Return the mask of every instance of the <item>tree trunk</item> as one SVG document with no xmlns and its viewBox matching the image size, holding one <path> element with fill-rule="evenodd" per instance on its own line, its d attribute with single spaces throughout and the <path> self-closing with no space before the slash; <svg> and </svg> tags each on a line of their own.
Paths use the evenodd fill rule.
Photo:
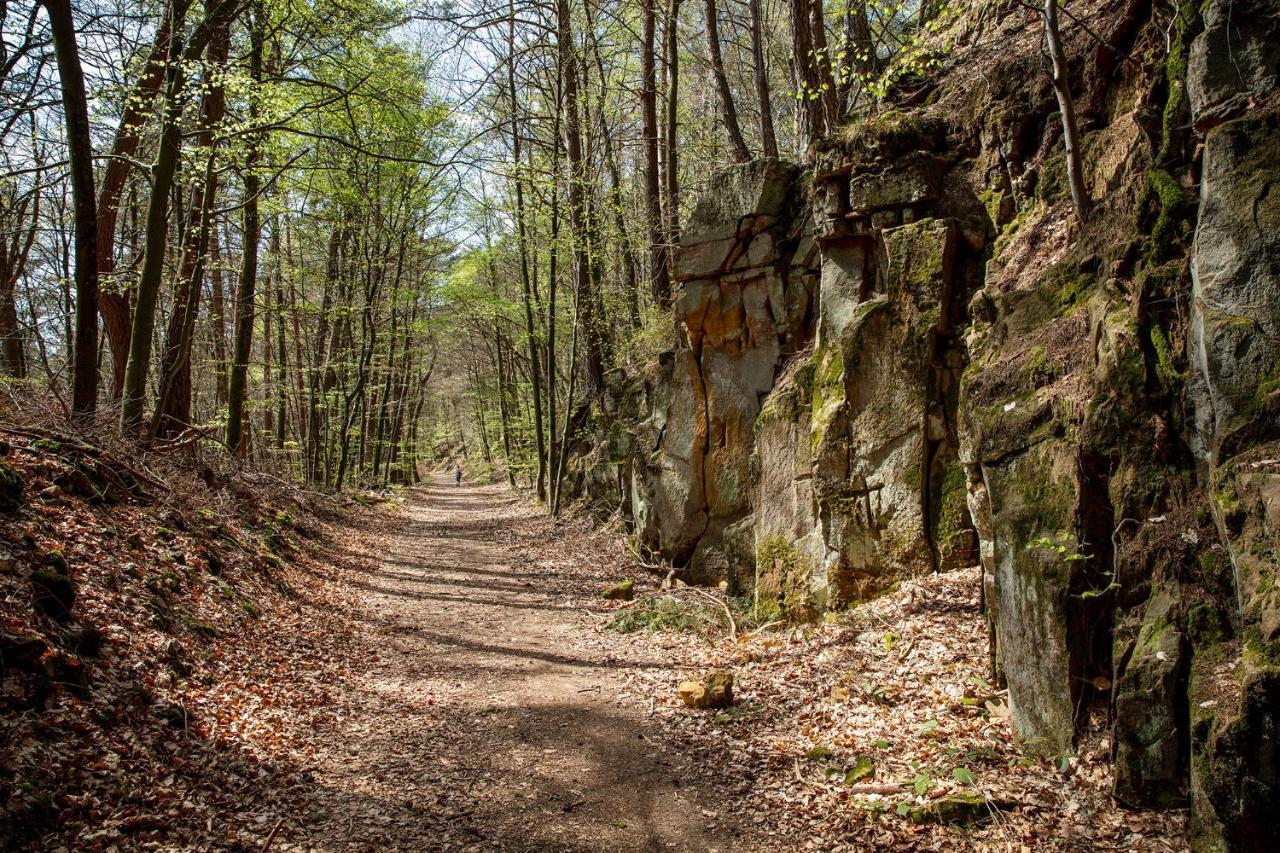
<svg viewBox="0 0 1280 853">
<path fill-rule="evenodd" d="M 314 483 L 322 480 L 322 451 L 321 434 L 323 394 L 328 390 L 325 378 L 328 367 L 328 345 L 330 333 L 329 324 L 333 290 L 340 274 L 340 263 L 342 243 L 342 230 L 335 224 L 329 238 L 328 254 L 322 299 L 313 346 L 313 356 L 309 372 L 307 444 L 307 481 Z"/>
<path fill-rule="evenodd" d="M 791 0 L 790 6 L 795 54 L 794 66 L 796 81 L 797 96 L 803 105 L 802 116 L 804 125 L 802 131 L 808 142 L 821 138 L 827 131 L 821 98 L 821 81 L 814 68 L 814 55 L 815 47 L 811 28 L 810 5 L 811 0 Z"/>
<path fill-rule="evenodd" d="M 738 162 L 749 162 L 752 157 L 741 131 L 731 89 L 724 68 L 718 31 L 718 13 L 716 0 L 705 0 L 706 31 L 710 61 L 715 78 L 721 104 L 724 124 L 734 158 Z"/>
<path fill-rule="evenodd" d="M 574 270 L 576 286 L 584 295 L 588 309 L 584 311 L 585 361 L 589 391 L 593 395 L 603 388 L 604 361 L 602 355 L 603 340 L 595 320 L 595 311 L 590 309 L 594 300 L 587 204 L 584 184 L 587 179 L 582 142 L 577 61 L 573 40 L 568 0 L 557 0 L 557 32 L 559 63 L 564 82 L 562 102 L 565 115 L 565 136 L 569 170 L 569 194 L 570 220 L 575 250 Z"/>
<path fill-rule="evenodd" d="M 159 437 L 171 436 L 187 428 L 192 422 L 191 352 L 206 268 L 213 206 L 218 190 L 214 129 L 222 121 L 225 111 L 225 96 L 221 79 L 229 48 L 229 27 L 221 26 L 210 40 L 206 58 L 208 66 L 205 96 L 202 100 L 197 146 L 208 152 L 206 173 L 192 189 L 177 282 L 178 290 L 166 333 L 166 346 L 162 361 L 161 391 L 153 433 Z"/>
<path fill-rule="evenodd" d="M 666 228 L 665 239 L 668 267 L 670 271 L 675 247 L 678 243 L 680 222 L 679 215 L 679 198 L 677 133 L 679 80 L 678 23 L 680 0 L 670 0 L 669 14 L 666 26 L 667 60 L 666 141 L 666 162 L 665 166 L 666 188 L 665 208 L 666 212 Z"/>
<path fill-rule="evenodd" d="M 749 0 L 750 26 L 750 37 L 757 97 L 760 117 L 762 144 L 766 158 L 777 158 L 779 154 L 773 116 L 767 64 L 765 58 L 762 30 L 763 26 L 760 0 Z"/>
<path fill-rule="evenodd" d="M 507 60 L 508 88 L 511 104 L 511 132 L 514 170 L 517 235 L 528 355 L 530 362 L 530 378 L 532 389 L 537 460 L 536 493 L 539 500 L 546 501 L 546 440 L 541 393 L 541 381 L 537 342 L 535 334 L 527 226 L 524 198 L 524 182 L 520 172 L 522 165 L 521 142 L 518 123 L 518 102 L 515 75 L 515 0 L 509 1 L 508 55 Z"/>
<path fill-rule="evenodd" d="M 166 71 L 173 10 L 165 7 L 143 72 L 125 99 L 110 157 L 102 168 L 102 177 L 97 203 L 98 267 L 101 284 L 107 286 L 115 274 L 114 240 L 121 199 L 128 174 L 133 167 L 129 161 L 136 153 L 141 141 L 141 130 L 150 102 L 160 90 Z M 118 399 L 123 391 L 131 334 L 130 301 L 128 291 L 113 284 L 100 292 L 99 307 L 113 364 L 111 391 L 112 399 Z"/>
<path fill-rule="evenodd" d="M 97 396 L 98 296 L 98 254 L 97 219 L 88 106 L 70 0 L 43 0 L 50 22 L 62 89 L 71 173 L 75 236 L 75 279 L 76 301 L 73 364 L 72 413 L 81 417 L 91 417 L 95 409 Z"/>
<path fill-rule="evenodd" d="M 219 412 L 225 407 L 227 400 L 227 374 L 226 319 L 222 259 L 217 229 L 212 229 L 209 246 L 211 295 L 210 300 L 210 320 L 215 378 L 215 407 Z"/>
<path fill-rule="evenodd" d="M 824 123 L 827 130 L 834 130 L 842 118 L 839 106 L 838 91 L 830 52 L 828 48 L 823 0 L 810 0 L 809 11 L 811 21 L 810 30 L 813 48 L 812 59 L 812 69 L 819 82 L 820 100 L 824 114 Z"/>
<path fill-rule="evenodd" d="M 1084 182 L 1083 167 L 1074 102 L 1070 89 L 1067 58 L 1060 38 L 1057 5 L 1060 0 L 1045 0 L 1043 16 L 1045 38 L 1052 64 L 1052 82 L 1060 109 L 1066 155 L 1067 175 L 1076 214 L 1081 226 L 1087 224 L 1091 206 L 1091 200 Z"/>
<path fill-rule="evenodd" d="M 659 134 L 657 117 L 656 44 L 656 0 L 644 0 L 644 32 L 642 48 L 642 117 L 645 157 L 645 191 L 649 234 L 649 266 L 651 295 L 655 305 L 664 312 L 669 306 L 671 295 L 670 270 L 663 234 L 662 215 L 662 195 L 659 156 Z"/>
<path fill-rule="evenodd" d="M 235 303 L 234 347 L 228 385 L 227 446 L 234 456 L 244 453 L 244 419 L 247 400 L 247 368 L 252 346 L 255 295 L 258 266 L 258 253 L 261 230 L 259 211 L 260 178 L 256 171 L 260 141 L 256 134 L 250 137 L 244 173 L 243 242 L 243 256 Z M 253 86 L 261 83 L 262 74 L 265 21 L 261 2 L 254 4 L 250 26 L 250 75 Z M 250 123 L 257 123 L 257 108 L 251 100 Z"/>
<path fill-rule="evenodd" d="M 28 373 L 25 340 L 18 315 L 16 293 L 18 282 L 23 279 L 32 247 L 41 225 L 40 199 L 42 184 L 38 175 L 35 186 L 15 207 L 4 209 L 5 219 L 0 225 L 5 231 L 11 231 L 13 235 L 0 237 L 0 337 L 3 341 L 2 352 L 6 373 L 16 379 L 25 379 Z M 22 225 L 24 220 L 30 222 L 29 226 Z M 28 220 L 27 212 L 30 207 L 31 215 Z M 38 335 L 38 324 L 34 327 Z"/>
</svg>

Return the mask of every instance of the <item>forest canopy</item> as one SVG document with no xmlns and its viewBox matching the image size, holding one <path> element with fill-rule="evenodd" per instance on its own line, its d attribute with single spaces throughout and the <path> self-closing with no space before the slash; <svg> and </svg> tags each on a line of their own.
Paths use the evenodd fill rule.
<svg viewBox="0 0 1280 853">
<path fill-rule="evenodd" d="M 0 179 L 0 327 L 6 388 L 14 400 L 120 430 L 146 447 L 244 458 L 279 474 L 325 488 L 412 481 L 416 460 L 470 459 L 524 480 L 555 505 L 564 454 L 612 377 L 632 375 L 663 348 L 670 322 L 672 251 L 692 201 L 719 167 L 762 157 L 801 158 L 810 142 L 870 110 L 892 89 L 938 60 L 931 38 L 951 14 L 946 4 L 907 2 L 604 0 L 597 2 L 375 2 L 371 0 L 176 0 L 151 2 L 41 0 L 0 7 L 3 158 Z"/>
</svg>

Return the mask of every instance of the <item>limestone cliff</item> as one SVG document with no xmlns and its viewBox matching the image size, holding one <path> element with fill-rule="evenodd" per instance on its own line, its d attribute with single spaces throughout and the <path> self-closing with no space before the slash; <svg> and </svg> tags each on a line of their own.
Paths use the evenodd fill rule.
<svg viewBox="0 0 1280 853">
<path fill-rule="evenodd" d="M 1277 849 L 1280 829 L 1270 810 L 1280 805 L 1280 587 L 1280 103 L 1280 10 L 1270 0 L 1181 0 L 1175 12 L 1131 0 L 1097 0 L 1082 7 L 1091 27 L 1073 27 L 1071 68 L 1085 135 L 1085 169 L 1095 208 L 1083 224 L 1071 213 L 1056 103 L 1038 51 L 1038 21 L 1016 4 L 973 3 L 940 42 L 941 72 L 896 94 L 894 105 L 813 146 L 803 167 L 769 160 L 723 174 L 695 211 L 678 248 L 675 346 L 624 395 L 638 411 L 623 431 L 635 439 L 583 480 L 607 482 L 630 514 L 639 544 L 695 581 L 726 581 L 770 611 L 803 619 L 875 594 L 905 576 L 981 562 L 995 676 L 1007 682 L 1015 727 L 1031 750 L 1068 754 L 1083 727 L 1102 718 L 1114 731 L 1117 799 L 1137 807 L 1190 806 L 1198 849 Z"/>
</svg>

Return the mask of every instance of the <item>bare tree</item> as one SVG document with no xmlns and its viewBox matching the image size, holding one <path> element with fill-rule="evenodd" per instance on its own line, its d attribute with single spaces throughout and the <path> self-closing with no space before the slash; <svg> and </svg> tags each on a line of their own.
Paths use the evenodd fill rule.
<svg viewBox="0 0 1280 853">
<path fill-rule="evenodd" d="M 70 0 L 42 0 L 50 21 L 62 89 L 74 208 L 76 309 L 73 355 L 73 378 L 72 411 L 79 416 L 91 416 L 96 408 L 97 391 L 98 301 L 98 244 L 96 204 L 87 99 Z"/>
<path fill-rule="evenodd" d="M 750 26 L 750 35 L 755 81 L 760 119 L 760 130 L 765 157 L 775 158 L 778 156 L 778 145 L 773 120 L 773 109 L 764 50 L 762 13 L 760 0 L 749 0 Z"/>
<path fill-rule="evenodd" d="M 705 0 L 705 30 L 707 38 L 710 62 L 716 82 L 721 104 L 723 121 L 733 155 L 738 162 L 746 162 L 753 158 L 745 141 L 740 127 L 731 89 L 725 71 L 718 30 L 718 12 L 715 0 Z"/>
<path fill-rule="evenodd" d="M 1067 59 L 1060 35 L 1058 21 L 1058 0 L 1045 0 L 1043 13 L 1044 35 L 1052 68 L 1052 80 L 1060 111 L 1066 155 L 1067 177 L 1077 218 L 1082 226 L 1087 222 L 1092 202 L 1084 183 L 1083 167 L 1074 102 L 1070 88 Z"/>
<path fill-rule="evenodd" d="M 645 158 L 645 195 L 649 232 L 651 296 L 656 304 L 665 309 L 670 299 L 670 270 L 662 233 L 662 194 L 659 155 L 659 135 L 657 113 L 656 36 L 657 0 L 644 0 L 643 14 L 642 75 L 641 100 Z"/>
</svg>

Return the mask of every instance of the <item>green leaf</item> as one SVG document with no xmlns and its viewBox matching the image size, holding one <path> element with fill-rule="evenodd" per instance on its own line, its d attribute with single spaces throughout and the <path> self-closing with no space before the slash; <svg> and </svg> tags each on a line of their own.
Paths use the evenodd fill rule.
<svg viewBox="0 0 1280 853">
<path fill-rule="evenodd" d="M 967 768 L 961 767 L 953 768 L 953 776 L 960 782 L 965 785 L 971 786 L 975 783 L 972 774 Z"/>
</svg>

